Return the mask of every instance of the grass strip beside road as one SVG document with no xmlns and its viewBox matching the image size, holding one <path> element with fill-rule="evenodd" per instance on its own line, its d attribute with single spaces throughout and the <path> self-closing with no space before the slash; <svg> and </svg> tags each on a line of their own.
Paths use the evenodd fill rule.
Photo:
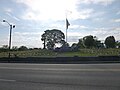
<svg viewBox="0 0 120 90">
<path fill-rule="evenodd" d="M 41 50 L 34 50 L 20 51 L 11 51 L 10 54 L 11 52 L 11 57 L 15 57 L 15 55 L 18 57 L 68 57 L 81 56 L 85 57 L 90 56 L 116 56 L 120 55 L 120 49 L 80 49 L 79 51 L 73 52 L 56 52 L 48 50 L 44 50 L 40 49 Z M 4 57 L 8 57 L 8 52 L 0 52 L 0 58 Z"/>
</svg>

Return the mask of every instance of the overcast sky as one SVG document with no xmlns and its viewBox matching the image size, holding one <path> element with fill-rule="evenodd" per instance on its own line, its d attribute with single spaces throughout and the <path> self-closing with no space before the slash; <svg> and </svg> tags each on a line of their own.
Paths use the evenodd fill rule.
<svg viewBox="0 0 120 90">
<path fill-rule="evenodd" d="M 9 26 L 7 23 L 3 22 L 2 23 L 3 19 L 7 20 L 9 23 L 17 25 L 15 26 L 17 27 L 13 29 L 12 36 L 12 45 L 15 46 L 19 46 L 24 45 L 28 47 L 42 47 L 41 35 L 45 30 L 50 29 L 57 29 L 62 30 L 65 34 L 65 22 L 66 14 L 70 25 L 68 31 L 68 41 L 70 44 L 74 42 L 78 42 L 78 38 L 79 39 L 87 35 L 92 35 L 96 36 L 101 40 L 105 40 L 106 37 L 111 35 L 115 36 L 115 40 L 120 40 L 120 0 L 0 0 L 0 46 L 8 44 Z"/>
</svg>

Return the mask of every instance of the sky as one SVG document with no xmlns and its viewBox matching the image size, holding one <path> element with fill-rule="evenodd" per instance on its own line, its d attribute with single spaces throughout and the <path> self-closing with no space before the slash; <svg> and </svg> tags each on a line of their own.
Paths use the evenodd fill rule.
<svg viewBox="0 0 120 90">
<path fill-rule="evenodd" d="M 90 35 L 96 36 L 100 40 L 105 40 L 106 37 L 110 36 L 114 36 L 116 40 L 120 40 L 120 0 L 0 0 L 0 46 L 4 45 L 8 45 L 9 35 L 9 25 L 2 20 L 7 20 L 10 24 L 17 26 L 12 30 L 12 46 L 22 46 L 22 45 L 33 48 L 34 47 L 41 48 L 43 47 L 43 43 L 41 40 L 41 36 L 44 32 L 46 30 L 56 29 L 61 30 L 65 35 L 66 30 L 66 26 L 65 24 L 66 16 L 68 20 L 70 24 L 70 25 L 68 29 L 68 44 L 77 43 L 79 39 L 85 36 Z"/>
</svg>

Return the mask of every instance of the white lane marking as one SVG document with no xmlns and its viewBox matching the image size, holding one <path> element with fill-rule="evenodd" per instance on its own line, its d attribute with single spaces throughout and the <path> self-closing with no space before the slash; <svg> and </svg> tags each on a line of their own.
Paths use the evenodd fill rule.
<svg viewBox="0 0 120 90">
<path fill-rule="evenodd" d="M 108 65 L 106 66 L 113 65 L 120 65 L 120 63 L 116 63 L 112 64 L 111 63 L 107 64 L 102 63 L 104 64 L 36 64 L 24 63 L 20 64 L 22 63 L 0 63 L 0 65 L 8 65 L 17 66 L 15 65 L 19 66 L 17 65 L 23 66 L 21 65 L 31 66 L 35 66 L 33 65 L 38 66 L 47 66 L 45 65 L 50 66 L 62 66 L 60 65 L 65 66 L 72 66 L 70 65 L 74 66 L 78 66 L 76 65 L 81 66 L 86 66 L 87 65 L 88 66 L 93 65 L 97 66 L 101 65 L 99 66 L 104 65 Z"/>
<path fill-rule="evenodd" d="M 9 82 L 16 82 L 16 80 L 4 79 L 0 79 L 0 81 Z"/>
<path fill-rule="evenodd" d="M 0 67 L 0 69 L 6 69 L 19 70 L 34 70 L 47 71 L 118 71 L 119 73 L 120 69 L 108 69 L 110 68 L 106 69 L 62 69 L 48 68 L 23 68 L 9 67 Z"/>
</svg>

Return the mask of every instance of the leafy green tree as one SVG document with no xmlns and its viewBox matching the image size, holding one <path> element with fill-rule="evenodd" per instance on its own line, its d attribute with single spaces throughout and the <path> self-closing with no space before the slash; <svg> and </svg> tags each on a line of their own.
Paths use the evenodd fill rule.
<svg viewBox="0 0 120 90">
<path fill-rule="evenodd" d="M 40 36 L 42 37 L 41 40 L 44 41 L 43 45 L 44 45 L 43 49 L 46 49 L 46 44 L 47 40 L 46 36 L 47 37 L 46 33 L 45 33 Z"/>
<path fill-rule="evenodd" d="M 120 42 L 118 40 L 116 43 L 117 48 L 120 48 Z"/>
<path fill-rule="evenodd" d="M 77 45 L 78 45 L 78 48 L 85 48 L 84 41 L 83 43 L 83 38 L 79 39 L 79 41 Z"/>
<path fill-rule="evenodd" d="M 3 45 L 2 48 L 7 50 L 8 48 L 9 50 L 9 46 L 7 45 Z"/>
<path fill-rule="evenodd" d="M 21 46 L 17 49 L 21 51 L 27 50 L 29 49 L 25 46 Z"/>
<path fill-rule="evenodd" d="M 95 40 L 95 48 L 105 48 L 104 45 L 105 44 L 100 42 L 102 41 L 98 40 Z"/>
<path fill-rule="evenodd" d="M 66 52 L 70 51 L 70 47 L 68 43 L 65 42 L 60 48 L 60 51 L 65 52 Z"/>
<path fill-rule="evenodd" d="M 60 30 L 55 29 L 49 30 L 44 31 L 44 32 L 41 37 L 42 37 L 41 40 L 45 42 L 43 43 L 44 45 L 44 49 L 46 49 L 46 48 L 50 50 L 53 50 L 54 49 L 56 44 L 60 44 L 63 45 L 65 41 L 64 42 L 65 37 L 64 33 Z"/>
<path fill-rule="evenodd" d="M 13 46 L 12 49 L 12 50 L 16 50 L 14 51 L 18 50 L 18 47 L 17 46 Z"/>
<path fill-rule="evenodd" d="M 7 51 L 9 51 L 9 49 L 8 45 L 4 45 L 0 48 L 0 52 Z"/>
<path fill-rule="evenodd" d="M 85 47 L 90 48 L 94 47 L 95 45 L 95 41 L 93 36 L 91 35 L 83 37 L 83 42 L 85 46 Z"/>
<path fill-rule="evenodd" d="M 103 48 L 103 42 L 102 44 L 100 40 L 97 40 L 99 39 L 95 36 L 90 35 L 88 36 L 83 37 L 83 39 L 80 39 L 78 45 L 79 43 L 80 47 L 85 48 L 83 47 L 90 48 L 94 48 L 92 47 L 97 48 Z"/>
<path fill-rule="evenodd" d="M 73 43 L 71 47 L 71 50 L 74 51 L 78 51 L 79 47 L 77 43 Z"/>
<path fill-rule="evenodd" d="M 105 42 L 106 48 L 115 48 L 116 42 L 114 36 L 108 36 L 105 40 Z"/>
<path fill-rule="evenodd" d="M 48 41 L 46 45 L 49 50 L 53 50 L 53 49 L 55 45 L 55 43 L 54 42 L 50 40 L 49 43 Z"/>
<path fill-rule="evenodd" d="M 95 36 L 93 37 L 94 39 L 94 47 L 97 48 L 104 48 L 104 44 L 100 42 L 102 41 L 98 40 L 99 39 Z"/>
</svg>

